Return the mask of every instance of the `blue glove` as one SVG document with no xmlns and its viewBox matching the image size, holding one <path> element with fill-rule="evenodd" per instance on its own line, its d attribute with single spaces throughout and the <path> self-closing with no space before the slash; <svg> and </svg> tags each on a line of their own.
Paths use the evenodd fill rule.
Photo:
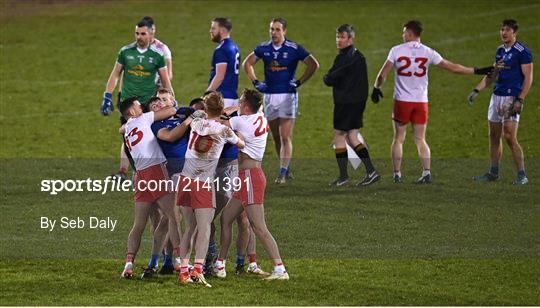
<svg viewBox="0 0 540 308">
<path fill-rule="evenodd" d="M 262 82 L 261 82 L 258 80 L 253 80 L 252 83 L 256 89 L 260 92 L 264 93 L 267 89 L 267 87 L 266 83 Z"/>
<path fill-rule="evenodd" d="M 112 101 L 112 93 L 108 92 L 105 92 L 103 96 L 103 101 L 101 107 L 101 111 L 102 115 L 107 116 L 113 112 L 114 108 Z"/>
<path fill-rule="evenodd" d="M 289 83 L 289 91 L 292 92 L 296 92 L 298 87 L 300 87 L 301 83 L 300 80 L 298 80 L 292 79 Z"/>
</svg>

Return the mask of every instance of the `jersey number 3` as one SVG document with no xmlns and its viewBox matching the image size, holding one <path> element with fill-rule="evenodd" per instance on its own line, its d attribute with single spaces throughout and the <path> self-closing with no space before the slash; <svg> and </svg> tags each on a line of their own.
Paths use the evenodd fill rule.
<svg viewBox="0 0 540 308">
<path fill-rule="evenodd" d="M 420 70 L 414 72 L 414 73 L 410 71 L 405 72 L 405 70 L 409 68 L 411 65 L 411 58 L 403 56 L 402 56 L 397 59 L 397 62 L 404 62 L 404 64 L 397 69 L 397 74 L 400 76 L 410 77 L 413 75 L 417 77 L 423 77 L 427 72 L 427 67 L 425 66 L 426 62 L 427 64 L 428 58 L 422 57 L 414 58 L 414 62 L 419 64 L 418 65 L 418 69 Z"/>
<path fill-rule="evenodd" d="M 143 137 L 143 133 L 142 131 L 138 131 L 138 128 L 136 127 L 130 131 L 126 138 L 125 142 L 129 149 L 131 151 L 133 147 L 139 143 L 142 139 Z M 135 137 L 135 139 L 131 141 L 131 137 Z"/>
</svg>

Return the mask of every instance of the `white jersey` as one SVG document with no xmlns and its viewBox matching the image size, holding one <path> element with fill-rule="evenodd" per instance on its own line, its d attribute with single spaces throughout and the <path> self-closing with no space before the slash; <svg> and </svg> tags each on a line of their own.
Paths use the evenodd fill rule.
<svg viewBox="0 0 540 308">
<path fill-rule="evenodd" d="M 394 64 L 396 70 L 394 92 L 394 99 L 398 101 L 428 103 L 428 68 L 430 64 L 438 65 L 443 59 L 439 53 L 427 46 L 417 41 L 411 41 L 393 47 L 390 51 L 387 60 Z"/>
<path fill-rule="evenodd" d="M 140 171 L 154 165 L 164 163 L 166 159 L 160 147 L 154 134 L 151 129 L 151 126 L 154 121 L 154 112 L 147 112 L 135 118 L 130 118 L 125 125 L 124 139 L 134 161 L 136 170 Z"/>
<path fill-rule="evenodd" d="M 268 123 L 266 118 L 262 112 L 257 112 L 259 113 L 248 115 L 242 115 L 230 118 L 229 121 L 232 129 L 242 134 L 245 140 L 245 147 L 239 150 L 246 154 L 251 158 L 261 162 L 264 155 L 268 133 Z"/>
<path fill-rule="evenodd" d="M 152 43 L 158 50 L 162 52 L 165 59 L 166 60 L 172 60 L 172 54 L 170 50 L 166 44 L 157 39 L 154 39 L 154 40 Z M 159 74 L 156 74 L 156 83 L 159 87 L 160 86 L 162 85 Z"/>
<path fill-rule="evenodd" d="M 238 144 L 238 138 L 235 134 L 232 129 L 214 120 L 200 119 L 194 119 L 191 124 L 191 131 L 188 146 L 185 157 L 186 159 L 181 175 L 198 181 L 214 180 L 215 170 L 223 148 L 225 143 Z"/>
</svg>

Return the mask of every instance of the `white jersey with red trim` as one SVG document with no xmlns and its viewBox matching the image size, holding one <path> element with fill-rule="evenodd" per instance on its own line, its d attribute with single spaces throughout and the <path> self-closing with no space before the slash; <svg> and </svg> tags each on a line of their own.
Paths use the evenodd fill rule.
<svg viewBox="0 0 540 308">
<path fill-rule="evenodd" d="M 262 161 L 264 155 L 268 133 L 268 121 L 262 112 L 257 112 L 259 113 L 248 115 L 243 115 L 232 117 L 229 121 L 232 129 L 242 134 L 245 141 L 245 147 L 239 150 L 246 154 L 251 158 L 258 161 Z"/>
<path fill-rule="evenodd" d="M 130 118 L 125 125 L 124 139 L 134 161 L 135 167 L 139 171 L 154 165 L 160 164 L 166 161 L 166 159 L 160 147 L 154 134 L 151 129 L 151 126 L 154 122 L 154 112 L 143 113 L 143 114 L 135 118 Z"/>
<path fill-rule="evenodd" d="M 191 131 L 188 146 L 185 157 L 186 159 L 181 175 L 200 181 L 213 180 L 215 175 L 215 170 L 223 148 L 225 143 L 238 144 L 238 138 L 232 129 L 214 120 L 200 119 L 194 119 L 191 124 Z"/>
<path fill-rule="evenodd" d="M 387 60 L 393 63 L 396 70 L 394 92 L 394 99 L 399 101 L 428 103 L 428 67 L 432 64 L 437 65 L 443 60 L 442 56 L 437 52 L 431 48 L 417 41 L 411 41 L 393 47 L 390 51 Z"/>
<path fill-rule="evenodd" d="M 166 60 L 170 59 L 171 61 L 172 59 L 172 54 L 170 50 L 166 44 L 157 39 L 154 39 L 152 43 L 158 50 L 162 52 L 165 59 Z M 162 86 L 162 83 L 160 79 L 160 75 L 158 74 L 156 74 L 156 85 L 161 86 Z"/>
</svg>

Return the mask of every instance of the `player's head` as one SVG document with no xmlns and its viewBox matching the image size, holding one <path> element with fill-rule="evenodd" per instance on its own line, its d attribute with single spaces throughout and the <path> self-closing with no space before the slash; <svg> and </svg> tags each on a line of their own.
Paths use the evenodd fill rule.
<svg viewBox="0 0 540 308">
<path fill-rule="evenodd" d="M 219 42 L 224 39 L 228 37 L 230 32 L 232 29 L 232 23 L 230 19 L 221 17 L 217 17 L 219 18 L 213 18 L 211 24 L 210 31 L 211 40 L 214 42 Z"/>
<path fill-rule="evenodd" d="M 204 102 L 203 98 L 199 97 L 192 99 L 190 103 L 189 104 L 190 107 L 196 110 L 204 110 Z"/>
<path fill-rule="evenodd" d="M 130 118 L 140 116 L 143 112 L 142 107 L 137 97 L 130 97 L 119 103 L 119 110 L 122 115 L 126 120 Z"/>
<path fill-rule="evenodd" d="M 403 33 L 402 35 L 404 42 L 414 41 L 420 39 L 421 35 L 423 31 L 423 26 L 421 22 L 417 20 L 411 20 L 409 21 L 403 25 Z"/>
<path fill-rule="evenodd" d="M 148 17 L 145 17 L 138 22 L 135 28 L 135 37 L 139 46 L 139 47 L 144 48 L 148 47 L 153 38 L 154 29 L 154 25 L 153 20 L 146 19 L 144 19 Z"/>
<path fill-rule="evenodd" d="M 172 106 L 172 107 L 176 106 L 176 102 L 174 97 L 171 92 L 166 88 L 160 87 L 157 91 L 157 92 L 156 96 L 161 99 L 166 106 Z"/>
<path fill-rule="evenodd" d="M 224 104 L 224 100 L 222 94 L 214 91 L 205 96 L 204 97 L 204 101 L 205 111 L 208 115 L 210 117 L 219 117 L 223 112 Z"/>
<path fill-rule="evenodd" d="M 347 24 L 343 24 L 336 29 L 336 44 L 338 49 L 343 49 L 350 46 L 354 44 L 355 32 L 354 28 L 351 25 Z"/>
<path fill-rule="evenodd" d="M 500 34 L 501 40 L 505 43 L 511 43 L 515 41 L 517 33 L 519 26 L 516 20 L 510 19 L 507 19 L 503 20 L 500 26 Z"/>
<path fill-rule="evenodd" d="M 147 101 L 144 112 L 154 111 L 154 112 L 166 107 L 167 104 L 163 100 L 156 96 L 152 97 Z"/>
<path fill-rule="evenodd" d="M 240 100 L 240 104 L 241 114 L 253 114 L 258 112 L 262 104 L 263 96 L 259 91 L 251 89 L 244 89 L 241 95 Z"/>
<path fill-rule="evenodd" d="M 287 22 L 285 19 L 281 18 L 275 18 L 270 22 L 269 33 L 273 43 L 276 44 L 282 44 L 285 39 L 285 37 L 287 29 Z"/>
</svg>

